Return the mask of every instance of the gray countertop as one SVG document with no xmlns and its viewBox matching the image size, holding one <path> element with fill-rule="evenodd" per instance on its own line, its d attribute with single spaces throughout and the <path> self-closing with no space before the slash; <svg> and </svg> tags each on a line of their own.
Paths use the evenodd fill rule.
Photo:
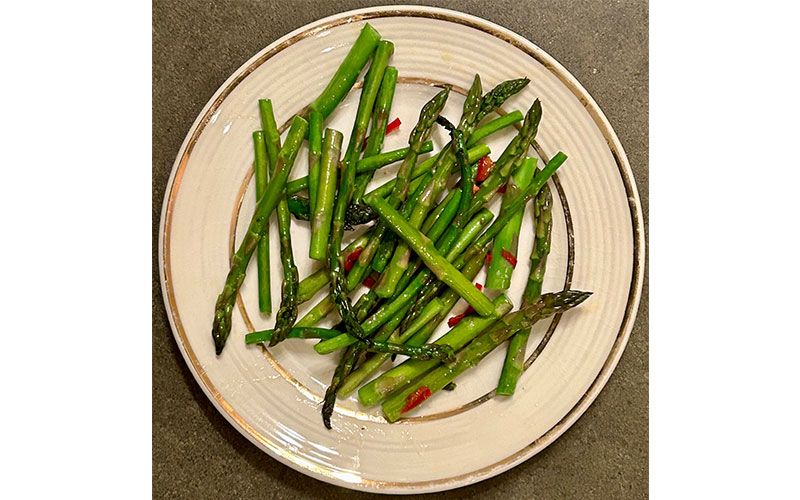
<svg viewBox="0 0 800 500">
<path fill-rule="evenodd" d="M 240 498 L 363 498 L 370 496 L 313 480 L 275 461 L 242 437 L 213 407 L 191 375 L 172 336 L 160 292 L 157 261 L 158 224 L 167 180 L 178 149 L 197 114 L 223 81 L 247 59 L 280 36 L 317 19 L 351 9 L 402 2 L 326 1 L 261 2 L 250 0 L 228 2 L 154 0 L 153 5 L 153 293 L 153 496 L 157 498 L 215 499 Z M 647 1 L 581 2 L 575 0 L 527 2 L 463 0 L 459 2 L 430 0 L 422 3 L 471 13 L 511 29 L 538 45 L 557 59 L 588 89 L 610 120 L 628 155 L 642 201 L 646 232 L 648 216 L 648 6 Z M 505 473 L 478 484 L 424 498 L 639 499 L 648 495 L 648 282 L 646 274 L 642 300 L 631 338 L 619 364 L 606 387 L 584 415 L 564 435 L 538 455 Z"/>
</svg>

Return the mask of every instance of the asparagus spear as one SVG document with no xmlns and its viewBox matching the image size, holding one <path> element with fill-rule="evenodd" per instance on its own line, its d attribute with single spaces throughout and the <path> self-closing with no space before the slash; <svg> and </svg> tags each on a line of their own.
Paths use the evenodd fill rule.
<svg viewBox="0 0 800 500">
<path fill-rule="evenodd" d="M 537 196 L 534 205 L 535 229 L 535 238 L 530 257 L 531 261 L 529 276 L 523 295 L 523 306 L 535 302 L 541 294 L 546 262 L 550 249 L 550 244 L 552 224 L 552 193 L 546 184 Z M 510 340 L 506 357 L 496 391 L 499 395 L 513 395 L 519 378 L 524 369 L 525 355 L 527 348 L 527 343 L 531 333 L 531 328 L 517 332 Z M 552 332 L 548 332 L 537 347 L 533 360 L 549 341 Z"/>
<path fill-rule="evenodd" d="M 377 196 L 369 196 L 364 201 L 379 213 L 382 220 L 386 221 L 387 225 L 410 246 L 431 271 L 442 281 L 455 290 L 482 316 L 487 316 L 493 313 L 494 307 L 486 296 L 478 290 L 443 256 L 436 249 L 433 243 L 417 230 L 408 224 L 396 210 L 392 208 L 388 202 Z"/>
<path fill-rule="evenodd" d="M 332 428 L 330 420 L 335 404 L 336 392 L 344 380 L 352 370 L 361 352 L 358 345 L 348 347 L 343 354 L 341 359 L 334 372 L 331 382 L 326 390 L 323 400 L 322 413 L 322 418 L 324 426 L 329 430 Z"/>
<path fill-rule="evenodd" d="M 490 289 L 503 290 L 509 288 L 514 267 L 508 258 L 516 259 L 519 230 L 521 226 L 523 212 L 519 210 L 510 221 L 508 225 L 500 231 L 495 239 L 486 281 L 486 287 Z M 502 200 L 501 210 L 520 196 L 532 179 L 535 171 L 536 158 L 527 158 L 522 165 L 512 176 L 508 183 Z"/>
<path fill-rule="evenodd" d="M 512 112 L 498 117 L 482 126 L 476 128 L 472 133 L 467 143 L 467 147 L 471 147 L 479 142 L 488 136 L 516 123 L 523 120 L 523 115 L 518 109 Z"/>
<path fill-rule="evenodd" d="M 409 149 L 407 146 L 399 149 L 375 155 L 368 158 L 363 158 L 356 163 L 356 174 L 370 173 L 383 167 L 404 159 Z M 304 176 L 287 182 L 286 187 L 287 196 L 308 190 L 308 176 Z M 433 149 L 433 145 L 432 141 L 427 141 L 420 147 L 420 154 L 431 152 Z M 424 172 L 418 172 L 415 167 L 412 177 L 416 178 Z M 478 151 L 478 148 L 486 148 L 486 145 L 479 145 L 469 151 Z"/>
<path fill-rule="evenodd" d="M 412 180 L 408 188 L 413 191 L 418 184 L 415 184 L 421 175 L 432 170 L 440 155 L 436 155 L 416 165 L 411 174 Z M 470 163 L 474 163 L 481 158 L 491 153 L 490 148 L 484 144 L 480 144 L 468 149 L 468 158 Z M 390 194 L 396 183 L 396 179 L 392 179 L 371 191 L 366 195 L 374 194 L 386 198 Z"/>
<path fill-rule="evenodd" d="M 259 310 L 270 315 L 272 311 L 271 305 L 270 270 L 269 228 L 267 224 L 264 234 L 258 244 L 256 257 L 257 261 L 258 290 L 259 302 Z M 266 145 L 263 132 L 261 130 L 253 132 L 254 149 L 255 159 L 254 165 L 256 189 L 257 200 L 263 194 L 268 183 L 268 165 Z"/>
<path fill-rule="evenodd" d="M 323 118 L 327 118 L 351 89 L 361 71 L 373 53 L 380 40 L 380 34 L 367 22 L 362 29 L 356 41 L 353 45 L 328 84 L 319 97 L 310 104 L 310 111 L 316 111 L 322 114 Z"/>
<path fill-rule="evenodd" d="M 380 153 L 382 147 L 396 85 L 398 73 L 396 68 L 392 67 L 387 67 L 384 73 L 379 92 L 377 96 L 373 113 L 371 130 L 364 153 L 364 157 L 368 158 Z M 367 186 L 373 177 L 374 171 L 370 171 L 357 177 L 356 181 L 356 185 L 353 198 L 356 203 L 359 203 L 365 192 Z"/>
<path fill-rule="evenodd" d="M 216 302 L 212 332 L 216 353 L 220 354 L 230 333 L 232 312 L 237 293 L 245 276 L 247 264 L 264 232 L 268 218 L 284 194 L 284 187 L 300 146 L 307 131 L 308 125 L 307 121 L 296 115 L 288 134 L 286 142 L 278 155 L 272 178 L 264 194 L 259 200 L 245 236 L 231 261 L 231 266 L 223 288 Z"/>
<path fill-rule="evenodd" d="M 330 294 L 348 331 L 367 346 L 371 345 L 371 340 L 365 337 L 362 329 L 356 318 L 347 294 L 346 280 L 340 255 L 344 226 L 344 216 L 352 197 L 355 180 L 355 167 L 366 132 L 371 111 L 393 46 L 382 45 L 383 49 L 377 52 L 365 79 L 348 148 L 345 155 L 341 182 L 335 205 L 328 249 L 328 259 L 331 282 L 330 287 Z M 364 251 L 368 249 L 368 244 Z"/>
<path fill-rule="evenodd" d="M 276 317 L 275 332 L 271 338 L 269 345 L 274 346 L 285 338 L 297 318 L 298 310 L 298 302 L 297 295 L 299 284 L 299 274 L 293 258 L 291 238 L 291 220 L 287 202 L 284 196 L 278 201 L 276 209 L 280 242 L 280 253 L 284 274 L 282 282 L 282 294 L 280 306 Z M 271 107 L 270 105 L 266 111 L 265 121 L 266 127 L 264 134 L 270 139 L 271 147 L 267 152 L 274 154 L 280 147 L 280 137 Z M 273 171 L 271 176 L 274 180 L 278 171 Z"/>
<path fill-rule="evenodd" d="M 438 314 L 444 306 L 440 299 L 434 298 L 426 307 L 414 323 L 405 331 L 401 332 L 398 330 L 393 331 L 388 338 L 389 342 L 396 344 L 404 344 L 410 346 L 421 346 L 425 342 L 408 342 L 411 338 Z M 360 385 L 363 381 L 377 370 L 386 361 L 393 355 L 390 353 L 378 353 L 364 362 L 347 377 L 338 392 L 338 395 L 343 397 L 348 395 Z M 376 341 L 382 339 L 376 338 Z"/>
<path fill-rule="evenodd" d="M 337 173 L 341 148 L 343 137 L 341 133 L 333 129 L 327 128 L 324 133 L 324 143 L 321 161 L 319 180 L 319 188 L 317 194 L 317 204 L 312 222 L 312 230 L 309 257 L 318 260 L 324 259 L 327 254 L 327 246 L 331 228 L 332 214 L 336 193 Z"/>
<path fill-rule="evenodd" d="M 303 327 L 296 327 L 289 330 L 286 338 L 313 339 L 323 339 L 332 338 L 341 334 L 342 332 L 337 330 L 321 328 Z M 246 344 L 252 344 L 268 342 L 274 334 L 275 329 L 267 329 L 269 330 L 259 331 L 248 333 L 245 337 Z"/>
<path fill-rule="evenodd" d="M 470 212 L 475 212 L 490 200 L 500 186 L 506 182 L 516 162 L 525 155 L 530 144 L 536 135 L 542 114 L 541 102 L 537 98 L 527 113 L 521 129 L 517 135 L 510 143 L 496 163 L 494 168 L 487 178 L 483 181 L 470 206 Z"/>
<path fill-rule="evenodd" d="M 421 144 L 428 138 L 432 126 L 445 104 L 449 95 L 450 88 L 446 87 L 424 105 L 420 113 L 418 122 L 412 131 L 409 138 L 409 151 L 398 171 L 394 186 L 388 198 L 389 204 L 394 208 L 398 207 L 406 198 L 409 188 L 412 170 L 418 156 Z M 380 243 L 388 229 L 385 223 L 379 222 L 374 230 L 367 245 L 348 276 L 348 285 L 351 289 L 362 280 Z"/>
<path fill-rule="evenodd" d="M 309 185 L 308 192 L 311 211 L 315 212 L 320 171 L 320 161 L 322 150 L 323 119 L 322 114 L 316 111 L 311 111 L 309 118 L 309 151 L 308 162 L 309 168 L 308 181 Z"/>
<path fill-rule="evenodd" d="M 388 398 L 383 404 L 383 412 L 390 421 L 396 421 L 402 413 L 410 410 L 455 379 L 460 374 L 479 363 L 483 358 L 517 331 L 532 326 L 536 321 L 554 314 L 564 312 L 580 304 L 590 296 L 591 292 L 570 290 L 554 294 L 545 294 L 537 302 L 501 319 L 488 330 L 476 338 L 466 347 L 457 354 L 455 362 L 440 366 L 424 376 L 420 380 Z M 426 397 L 420 398 L 413 398 L 414 393 L 422 389 Z"/>
<path fill-rule="evenodd" d="M 360 402 L 367 406 L 374 406 L 390 393 L 403 387 L 438 364 L 436 360 L 408 360 L 389 370 L 359 389 L 358 393 Z M 457 351 L 511 310 L 513 306 L 504 294 L 495 299 L 496 312 L 489 317 L 470 316 L 461 321 L 446 334 L 435 341 L 433 345 L 447 345 Z"/>
</svg>

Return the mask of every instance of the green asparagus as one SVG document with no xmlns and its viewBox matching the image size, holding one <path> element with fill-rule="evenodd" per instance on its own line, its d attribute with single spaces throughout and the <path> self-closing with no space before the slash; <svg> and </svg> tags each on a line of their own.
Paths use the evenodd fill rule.
<svg viewBox="0 0 800 500">
<path fill-rule="evenodd" d="M 343 137 L 341 133 L 333 129 L 327 128 L 324 133 L 324 141 L 320 163 L 319 186 L 317 193 L 317 203 L 312 222 L 312 229 L 309 258 L 320 260 L 327 257 L 327 246 L 331 228 L 332 214 L 336 195 L 337 179 L 337 174 Z"/>
<path fill-rule="evenodd" d="M 383 146 L 383 142 L 393 99 L 397 80 L 398 72 L 396 68 L 392 67 L 387 67 L 384 73 L 383 79 L 376 100 L 372 118 L 371 132 L 368 139 L 364 153 L 364 158 L 368 158 L 379 154 Z M 373 177 L 374 171 L 370 171 L 357 176 L 355 189 L 353 198 L 356 203 L 359 203 L 365 192 L 367 186 Z M 378 50 L 381 50 L 380 44 Z"/>
<path fill-rule="evenodd" d="M 521 227 L 523 211 L 518 211 L 510 221 L 508 225 L 500 231 L 495 239 L 486 280 L 486 288 L 505 291 L 510 285 L 514 266 L 508 259 L 516 259 L 519 232 Z M 521 195 L 532 179 L 535 171 L 536 158 L 527 158 L 511 177 L 507 184 L 506 190 L 503 196 L 501 211 Z"/>
<path fill-rule="evenodd" d="M 552 195 L 548 186 L 544 185 L 535 200 L 534 207 L 535 235 L 534 243 L 530 257 L 531 262 L 528 281 L 523 293 L 522 306 L 535 302 L 541 294 L 546 262 L 550 249 L 550 244 L 552 224 Z M 525 356 L 527 345 L 531 332 L 530 328 L 519 331 L 510 339 L 506 356 L 496 392 L 502 395 L 513 395 L 519 378 L 524 370 Z M 532 362 L 547 342 L 552 332 L 548 331 L 535 351 Z"/>
<path fill-rule="evenodd" d="M 220 355 L 231 330 L 231 317 L 237 293 L 244 279 L 247 265 L 258 243 L 266 228 L 266 223 L 270 215 L 284 195 L 284 187 L 308 127 L 307 121 L 297 115 L 294 119 L 286 140 L 278 155 L 272 178 L 264 194 L 259 200 L 257 204 L 246 234 L 231 261 L 231 265 L 222 291 L 216 301 L 212 333 L 216 353 Z"/>
<path fill-rule="evenodd" d="M 394 391 L 403 387 L 438 364 L 436 360 L 421 361 L 417 360 L 408 360 L 386 372 L 362 387 L 358 390 L 359 400 L 366 406 L 373 406 Z M 495 313 L 488 317 L 469 316 L 461 321 L 446 334 L 435 341 L 433 345 L 447 345 L 457 351 L 511 310 L 513 305 L 503 294 L 494 300 Z"/>
<path fill-rule="evenodd" d="M 455 362 L 440 366 L 424 376 L 417 382 L 390 396 L 382 405 L 384 413 L 389 421 L 396 421 L 402 413 L 409 411 L 431 395 L 441 389 L 466 370 L 476 365 L 495 348 L 501 344 L 517 331 L 529 327 L 542 318 L 571 309 L 585 301 L 592 293 L 570 290 L 554 294 L 545 294 L 535 303 L 507 316 L 501 318 L 489 329 L 476 338 L 466 347 L 457 354 Z M 425 388 L 425 398 L 410 398 L 421 388 Z M 421 363 L 432 363 L 429 361 Z"/>
<path fill-rule="evenodd" d="M 267 224 L 264 235 L 258 244 L 256 256 L 257 260 L 258 291 L 259 303 L 259 310 L 264 313 L 271 314 L 272 310 L 271 306 L 270 271 L 270 266 L 269 229 Z M 257 197 L 263 194 L 268 183 L 268 172 L 269 168 L 267 156 L 267 150 L 263 130 L 253 132 L 254 150 L 255 157 L 254 168 Z"/>
<path fill-rule="evenodd" d="M 369 60 L 380 40 L 381 36 L 368 22 L 362 29 L 356 41 L 342 62 L 334 75 L 318 98 L 309 105 L 310 110 L 320 112 L 325 119 L 332 113 L 335 108 L 347 94 L 355 83 L 358 76 L 363 68 Z"/>
</svg>

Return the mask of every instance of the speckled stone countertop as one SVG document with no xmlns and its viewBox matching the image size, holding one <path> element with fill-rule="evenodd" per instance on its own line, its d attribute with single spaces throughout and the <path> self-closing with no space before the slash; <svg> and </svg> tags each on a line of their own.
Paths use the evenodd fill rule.
<svg viewBox="0 0 800 500">
<path fill-rule="evenodd" d="M 210 499 L 300 498 L 351 499 L 373 496 L 316 481 L 277 462 L 242 437 L 213 407 L 188 370 L 173 338 L 161 296 L 157 262 L 158 225 L 167 179 L 179 148 L 195 117 L 223 81 L 252 55 L 282 35 L 315 20 L 343 11 L 377 5 L 418 3 L 350 0 L 262 2 L 251 0 L 229 2 L 153 0 L 153 291 L 153 498 Z M 537 44 L 563 64 L 595 98 L 617 132 L 631 164 L 642 201 L 646 235 L 648 216 L 648 2 L 636 0 L 607 2 L 566 0 L 558 1 L 427 1 L 422 3 L 470 13 L 509 28 Z M 438 494 L 424 495 L 426 499 L 442 498 L 629 499 L 648 498 L 648 279 L 646 275 L 638 316 L 627 347 L 607 386 L 588 410 L 561 438 L 530 460 L 505 473 L 478 484 Z"/>
</svg>

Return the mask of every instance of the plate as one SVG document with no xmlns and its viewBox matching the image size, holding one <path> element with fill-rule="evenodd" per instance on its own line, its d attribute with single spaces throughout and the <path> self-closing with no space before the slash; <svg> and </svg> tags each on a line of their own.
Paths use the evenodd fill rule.
<svg viewBox="0 0 800 500">
<path fill-rule="evenodd" d="M 179 151 L 168 184 L 160 225 L 159 260 L 163 295 L 176 342 L 199 385 L 224 417 L 251 442 L 284 464 L 320 480 L 350 488 L 383 493 L 421 493 L 452 489 L 492 477 L 530 458 L 559 437 L 588 407 L 607 381 L 623 351 L 635 319 L 643 278 L 644 247 L 640 204 L 630 167 L 615 133 L 593 99 L 561 65 L 537 46 L 508 30 L 474 16 L 443 9 L 403 6 L 356 10 L 325 18 L 284 36 L 251 58 L 222 85 L 197 117 Z M 354 396 L 337 401 L 332 431 L 322 427 L 319 404 L 338 357 L 316 355 L 309 340 L 286 341 L 271 349 L 245 345 L 242 338 L 247 331 L 270 328 L 275 320 L 258 312 L 254 261 L 242 287 L 227 348 L 217 358 L 210 335 L 215 300 L 227 272 L 230 255 L 241 239 L 255 204 L 251 132 L 260 128 L 257 99 L 272 98 L 278 122 L 283 124 L 319 94 L 367 21 L 396 46 L 390 64 L 398 68 L 400 77 L 390 118 L 401 118 L 401 130 L 387 136 L 384 151 L 403 147 L 423 103 L 445 83 L 454 86 L 443 115 L 457 122 L 464 92 L 478 71 L 485 91 L 506 79 L 528 76 L 532 83 L 502 106 L 504 111 L 526 110 L 536 97 L 542 100 L 543 116 L 532 154 L 545 159 L 562 150 L 570 157 L 550 183 L 555 198 L 553 240 L 544 289 L 551 292 L 567 287 L 593 291 L 595 295 L 573 312 L 538 324 L 529 343 L 529 355 L 547 329 L 556 329 L 547 347 L 522 376 L 513 398 L 495 397 L 493 392 L 506 349 L 497 349 L 477 367 L 458 378 L 456 391 L 438 393 L 405 419 L 390 425 L 376 408 L 364 408 Z M 306 222 L 293 224 L 294 254 L 302 278 L 319 265 L 307 257 L 309 234 Z M 349 136 L 360 90 L 355 87 L 325 124 Z M 273 309 L 281 297 L 277 230 L 272 223 Z M 518 305 L 528 268 L 528 258 L 520 258 L 508 296 Z M 529 206 L 525 213 L 518 254 L 526 257 L 531 250 L 532 219 Z M 511 128 L 488 139 L 495 160 L 515 131 Z M 303 145 L 290 178 L 306 175 L 308 153 Z M 396 165 L 377 172 L 375 186 L 396 171 Z M 432 135 L 437 151 L 448 139 L 439 129 Z M 300 307 L 300 316 L 325 294 Z M 462 300 L 454 309 L 454 315 L 466 307 Z M 497 213 L 499 199 L 490 206 Z"/>
</svg>

